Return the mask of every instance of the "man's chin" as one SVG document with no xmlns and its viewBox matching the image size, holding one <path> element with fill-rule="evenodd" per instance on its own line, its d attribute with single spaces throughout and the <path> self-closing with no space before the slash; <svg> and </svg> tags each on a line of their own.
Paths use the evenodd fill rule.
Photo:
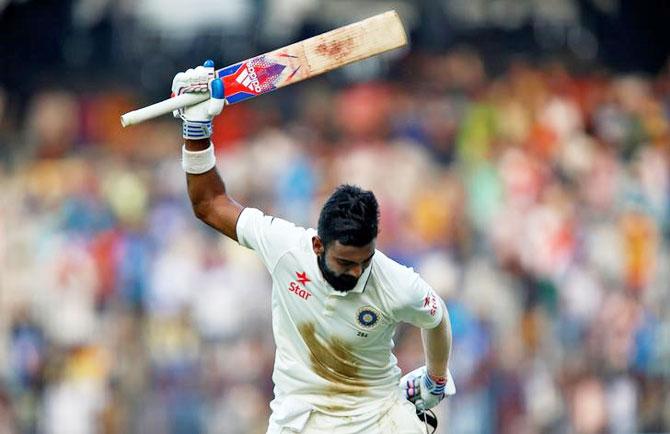
<svg viewBox="0 0 670 434">
<path fill-rule="evenodd" d="M 323 254 L 317 257 L 317 262 L 322 274 L 324 278 L 330 285 L 334 289 L 339 292 L 345 293 L 350 291 L 355 287 L 358 282 L 358 278 L 354 281 L 344 280 L 345 283 L 339 283 L 343 281 L 327 267 Z"/>
<path fill-rule="evenodd" d="M 345 284 L 341 284 L 337 282 L 328 281 L 328 282 L 336 291 L 345 293 L 350 291 L 353 290 L 358 282 L 358 280 L 357 280 L 353 282 L 349 282 Z"/>
<path fill-rule="evenodd" d="M 349 288 L 340 288 L 336 287 L 331 284 L 332 288 L 338 292 L 346 293 L 354 289 L 355 285 Z"/>
</svg>

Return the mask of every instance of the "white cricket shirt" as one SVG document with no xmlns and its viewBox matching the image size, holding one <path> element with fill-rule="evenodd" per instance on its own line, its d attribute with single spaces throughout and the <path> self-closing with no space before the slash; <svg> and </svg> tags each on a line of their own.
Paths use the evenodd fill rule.
<svg viewBox="0 0 670 434">
<path fill-rule="evenodd" d="M 332 415 L 351 416 L 380 410 L 391 397 L 396 396 L 401 372 L 391 351 L 394 345 L 393 336 L 398 323 L 405 322 L 421 328 L 435 328 L 443 317 L 442 303 L 429 285 L 412 269 L 399 264 L 378 251 L 352 291 L 345 293 L 336 291 L 322 277 L 312 245 L 316 230 L 302 228 L 279 218 L 264 215 L 259 209 L 245 208 L 237 221 L 237 235 L 240 244 L 256 251 L 272 276 L 272 313 L 273 331 L 277 349 L 274 366 L 275 399 L 271 405 L 276 414 L 282 402 L 297 400 L 308 404 L 315 410 Z"/>
</svg>

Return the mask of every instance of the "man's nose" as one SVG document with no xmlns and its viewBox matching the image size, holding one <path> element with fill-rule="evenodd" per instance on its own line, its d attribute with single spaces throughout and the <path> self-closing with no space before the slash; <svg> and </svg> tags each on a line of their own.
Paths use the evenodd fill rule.
<svg viewBox="0 0 670 434">
<path fill-rule="evenodd" d="M 347 274 L 348 274 L 358 279 L 362 275 L 363 271 L 363 266 L 359 264 L 353 266 L 349 269 Z"/>
</svg>

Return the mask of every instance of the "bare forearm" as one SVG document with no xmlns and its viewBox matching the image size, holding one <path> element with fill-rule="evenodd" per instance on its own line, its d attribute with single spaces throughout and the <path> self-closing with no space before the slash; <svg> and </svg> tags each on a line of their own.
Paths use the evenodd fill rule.
<svg viewBox="0 0 670 434">
<path fill-rule="evenodd" d="M 221 194 L 225 194 L 225 185 L 223 181 L 215 168 L 204 173 L 196 175 L 186 173 L 189 198 L 197 215 L 198 209 L 205 206 L 215 197 Z M 197 140 L 187 140 L 184 141 L 187 151 L 201 151 L 207 149 L 210 143 L 209 139 Z"/>
<path fill-rule="evenodd" d="M 448 313 L 445 306 L 442 320 L 438 326 L 432 329 L 422 329 L 421 333 L 426 360 L 426 364 L 428 372 L 431 376 L 438 377 L 442 377 L 446 376 L 449 356 L 451 349 L 451 344 L 452 340 L 450 322 Z"/>
<path fill-rule="evenodd" d="M 214 168 L 202 174 L 187 174 L 187 184 L 189 197 L 195 214 L 201 220 L 233 239 L 237 241 L 236 228 L 237 217 L 243 208 L 227 195 L 225 185 L 217 170 Z M 199 151 L 207 149 L 210 144 L 209 138 L 201 140 L 185 140 L 185 146 L 188 151 Z"/>
</svg>

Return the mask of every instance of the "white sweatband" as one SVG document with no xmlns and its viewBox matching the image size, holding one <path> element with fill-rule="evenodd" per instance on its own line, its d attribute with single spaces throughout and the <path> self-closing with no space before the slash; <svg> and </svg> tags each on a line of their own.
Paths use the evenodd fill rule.
<svg viewBox="0 0 670 434">
<path fill-rule="evenodd" d="M 216 159 L 213 145 L 210 141 L 210 146 L 206 149 L 201 151 L 191 151 L 187 150 L 184 144 L 182 148 L 182 167 L 185 172 L 191 174 L 201 174 L 206 172 L 216 166 Z"/>
</svg>

